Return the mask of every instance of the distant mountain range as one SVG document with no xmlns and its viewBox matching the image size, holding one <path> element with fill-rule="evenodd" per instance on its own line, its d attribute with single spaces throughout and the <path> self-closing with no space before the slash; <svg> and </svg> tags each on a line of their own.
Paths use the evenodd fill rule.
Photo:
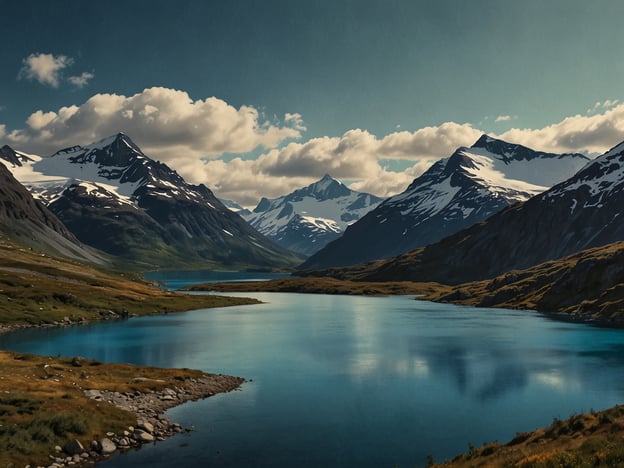
<svg viewBox="0 0 624 468">
<path fill-rule="evenodd" d="M 349 225 L 359 219 L 383 200 L 370 194 L 353 191 L 329 175 L 325 175 L 322 179 L 308 186 L 281 197 L 273 199 L 262 198 L 252 213 L 242 216 L 256 229 L 280 246 L 305 255 L 311 255 L 333 240 L 338 238 Z"/>
<path fill-rule="evenodd" d="M 76 146 L 64 149 L 47 158 L 21 153 L 5 146 L 0 154 L 15 177 L 54 213 L 80 241 L 144 268 L 183 267 L 187 266 L 220 267 L 247 267 L 270 268 L 291 266 L 300 261 L 294 254 L 274 244 L 252 228 L 238 215 L 227 209 L 205 185 L 191 185 L 169 167 L 146 156 L 127 135 L 121 133 L 86 146 Z"/>
<path fill-rule="evenodd" d="M 387 260 L 358 265 L 349 268 L 318 271 L 314 275 L 323 274 L 344 278 L 368 280 L 393 280 L 434 281 L 451 284 L 491 278 L 516 269 L 525 269 L 549 260 L 560 258 L 582 250 L 624 240 L 624 224 L 621 217 L 624 210 L 624 142 L 589 163 L 574 175 L 549 190 L 526 201 L 503 210 L 485 221 L 448 237 L 438 242 Z"/>
<path fill-rule="evenodd" d="M 402 193 L 385 200 L 380 205 L 347 229 L 344 235 L 307 260 L 300 268 L 305 269 L 348 265 L 377 259 L 388 258 L 434 242 L 486 219 L 502 209 L 540 193 L 571 176 L 588 162 L 588 158 L 580 154 L 553 154 L 535 151 L 520 145 L 512 144 L 483 135 L 472 147 L 459 147 L 450 157 L 440 160 L 418 178 Z"/>
</svg>

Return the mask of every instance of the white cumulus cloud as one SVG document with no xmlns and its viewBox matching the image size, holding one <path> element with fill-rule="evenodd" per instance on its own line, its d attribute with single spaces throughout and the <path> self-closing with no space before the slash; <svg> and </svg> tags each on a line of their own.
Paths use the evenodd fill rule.
<svg viewBox="0 0 624 468">
<path fill-rule="evenodd" d="M 612 106 L 602 113 L 588 116 L 579 114 L 565 118 L 561 121 L 543 128 L 536 129 L 524 128 L 526 129 L 514 128 L 499 135 L 504 140 L 524 145 L 537 150 L 561 153 L 570 152 L 581 152 L 591 155 L 599 155 L 624 140 L 624 104 Z"/>
<path fill-rule="evenodd" d="M 75 60 L 65 55 L 58 55 L 42 53 L 33 53 L 22 60 L 22 67 L 19 71 L 18 75 L 18 79 L 26 79 L 32 81 L 36 81 L 44 85 L 50 86 L 57 89 L 64 80 L 63 75 L 63 70 L 73 65 Z M 91 72 L 84 72 L 79 75 L 72 75 L 65 80 L 78 88 L 86 86 L 95 75 Z"/>
<path fill-rule="evenodd" d="M 282 148 L 273 149 L 254 160 L 244 160 L 237 158 L 228 162 L 220 160 L 205 162 L 184 169 L 198 182 L 202 181 L 214 189 L 221 197 L 233 199 L 245 206 L 254 206 L 262 195 L 271 198 L 283 195 L 317 180 L 327 173 L 339 179 L 355 181 L 350 186 L 355 190 L 363 191 L 382 196 L 388 196 L 401 192 L 412 180 L 423 172 L 437 159 L 448 156 L 458 147 L 472 144 L 481 134 L 469 125 L 450 122 L 436 127 L 429 127 L 412 132 L 398 132 L 379 138 L 369 132 L 359 129 L 349 130 L 339 137 L 325 137 L 313 138 L 303 143 L 292 142 Z M 390 171 L 380 165 L 379 161 L 385 159 L 413 160 L 415 164 L 403 172 Z"/>
<path fill-rule="evenodd" d="M 79 88 L 81 88 L 87 85 L 90 80 L 94 78 L 95 74 L 88 72 L 84 72 L 80 75 L 76 76 L 71 76 L 67 79 L 71 84 Z"/>
<path fill-rule="evenodd" d="M 30 115 L 22 128 L 10 129 L 0 124 L 0 136 L 4 142 L 24 151 L 46 155 L 66 146 L 89 143 L 121 131 L 131 136 L 147 155 L 165 162 L 192 183 L 204 183 L 222 197 L 234 200 L 248 207 L 253 207 L 261 197 L 278 197 L 317 180 L 327 173 L 348 182 L 353 189 L 388 196 L 399 193 L 436 160 L 450 156 L 458 147 L 471 145 L 485 132 L 468 123 L 447 122 L 411 131 L 402 130 L 379 136 L 362 129 L 350 130 L 339 136 L 322 136 L 296 142 L 305 130 L 303 116 L 297 113 L 286 113 L 280 122 L 266 120 L 254 106 L 235 107 L 218 98 L 193 99 L 184 91 L 156 87 L 128 96 L 113 94 L 96 94 L 81 105 L 63 107 L 57 110 L 38 110 Z M 570 152 L 601 153 L 624 140 L 624 105 L 615 100 L 599 102 L 596 115 L 574 115 L 542 128 L 514 128 L 493 136 L 538 150 L 561 153 Z M 409 168 L 402 171 L 393 171 L 384 166 L 386 160 L 411 161 Z M 252 160 L 245 154 L 259 149 L 263 152 Z M 246 155 L 231 159 L 233 154 Z"/>
<path fill-rule="evenodd" d="M 73 63 L 73 59 L 64 55 L 55 56 L 52 54 L 36 53 L 30 55 L 23 60 L 23 65 L 19 72 L 18 77 L 20 79 L 24 78 L 30 80 L 35 80 L 42 84 L 48 85 L 55 88 L 59 86 L 60 80 L 60 74 L 63 69 L 69 66 Z"/>
<path fill-rule="evenodd" d="M 511 116 L 509 115 L 500 115 L 496 117 L 495 122 L 502 122 L 509 121 L 511 120 Z"/>
<path fill-rule="evenodd" d="M 56 111 L 36 111 L 27 119 L 25 128 L 12 130 L 7 136 L 8 142 L 23 150 L 45 155 L 67 146 L 89 143 L 122 131 L 131 136 L 147 154 L 175 166 L 179 162 L 200 162 L 201 158 L 218 156 L 224 153 L 246 153 L 258 147 L 269 149 L 275 147 L 286 139 L 300 137 L 301 131 L 287 124 L 277 125 L 262 121 L 257 110 L 250 106 L 235 107 L 216 97 L 194 100 L 186 92 L 167 88 L 153 87 L 129 97 L 115 94 L 96 94 L 79 106 L 63 107 Z M 297 126 L 303 125 L 300 118 L 291 117 L 289 121 Z"/>
</svg>

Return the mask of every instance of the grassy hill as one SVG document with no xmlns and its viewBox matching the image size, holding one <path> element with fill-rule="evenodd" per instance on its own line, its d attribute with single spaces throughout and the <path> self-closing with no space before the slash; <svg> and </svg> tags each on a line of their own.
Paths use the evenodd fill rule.
<svg viewBox="0 0 624 468">
<path fill-rule="evenodd" d="M 620 325 L 624 323 L 624 241 L 601 247 L 585 250 L 562 259 L 543 263 L 529 269 L 511 271 L 489 280 L 466 283 L 453 287 L 450 292 L 439 289 L 426 297 L 431 300 L 483 307 L 497 307 L 521 309 L 531 309 L 549 313 L 558 312 L 561 318 L 595 321 L 607 325 Z"/>
<path fill-rule="evenodd" d="M 55 445 L 63 446 L 69 439 L 79 438 L 87 448 L 91 440 L 111 432 L 119 432 L 137 422 L 136 415 L 106 403 L 96 403 L 85 396 L 83 389 L 97 389 L 115 392 L 147 392 L 169 387 L 185 388 L 201 378 L 215 382 L 210 394 L 233 389 L 243 380 L 225 376 L 215 376 L 187 369 L 165 369 L 117 364 L 106 364 L 80 359 L 34 356 L 0 351 L 0 466 L 48 465 Z M 134 274 L 97 268 L 69 260 L 56 258 L 0 237 L 0 332 L 31 326 L 63 325 L 213 307 L 259 303 L 254 299 L 182 294 L 160 289 Z"/>
<path fill-rule="evenodd" d="M 156 314 L 212 307 L 256 303 L 254 299 L 220 297 L 216 296 L 192 296 L 159 289 L 142 280 L 139 275 L 118 271 L 107 271 L 69 260 L 51 257 L 45 254 L 4 239 L 0 239 L 0 327 L 49 324 L 60 321 L 71 322 L 90 321 L 140 315 Z"/>
</svg>

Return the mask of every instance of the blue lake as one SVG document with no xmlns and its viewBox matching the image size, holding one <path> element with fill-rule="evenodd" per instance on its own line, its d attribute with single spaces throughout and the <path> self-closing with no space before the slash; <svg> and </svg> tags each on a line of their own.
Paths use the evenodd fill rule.
<svg viewBox="0 0 624 468">
<path fill-rule="evenodd" d="M 103 467 L 186 467 L 190 466 L 253 467 L 381 467 L 425 465 L 428 453 L 439 461 L 491 440 L 507 441 L 519 432 L 550 424 L 553 419 L 624 403 L 624 332 L 552 321 L 534 313 L 493 309 L 464 308 L 413 300 L 409 297 L 380 298 L 270 293 L 249 293 L 266 304 L 199 311 L 62 329 L 30 330 L 0 336 L 0 348 L 48 355 L 83 356 L 100 360 L 159 366 L 199 368 L 209 372 L 238 375 L 254 381 L 244 383 L 242 390 L 183 405 L 169 411 L 168 417 L 196 431 L 110 459 Z"/>
<path fill-rule="evenodd" d="M 189 270 L 187 271 L 158 271 L 148 272 L 143 275 L 149 280 L 161 282 L 167 287 L 171 289 L 179 289 L 190 284 L 222 282 L 262 281 L 291 276 L 287 274 L 267 272 L 229 271 L 203 270 Z"/>
</svg>

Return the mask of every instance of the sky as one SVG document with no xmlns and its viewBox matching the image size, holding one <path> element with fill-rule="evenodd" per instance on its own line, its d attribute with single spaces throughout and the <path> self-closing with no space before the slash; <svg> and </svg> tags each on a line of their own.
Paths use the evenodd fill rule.
<svg viewBox="0 0 624 468">
<path fill-rule="evenodd" d="M 129 135 L 147 155 L 166 163 L 193 183 L 204 183 L 218 195 L 253 208 L 261 197 L 278 197 L 330 173 L 354 189 L 387 196 L 400 192 L 437 159 L 449 156 L 458 146 L 470 146 L 483 133 L 544 151 L 600 154 L 624 140 L 624 50 L 620 33 L 624 4 L 621 0 L 377 0 L 162 1 L 0 0 L 3 40 L 0 55 L 0 143 L 27 152 L 47 156 L 64 147 L 96 141 L 121 131 Z"/>
</svg>

